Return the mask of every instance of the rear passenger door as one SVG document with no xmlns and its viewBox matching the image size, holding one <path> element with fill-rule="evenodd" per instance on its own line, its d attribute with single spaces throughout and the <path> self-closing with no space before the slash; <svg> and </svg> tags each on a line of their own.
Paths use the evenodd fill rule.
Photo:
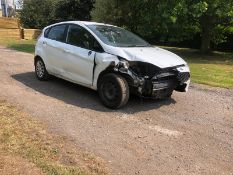
<svg viewBox="0 0 233 175">
<path fill-rule="evenodd" d="M 84 85 L 89 86 L 93 85 L 92 84 L 93 72 L 94 60 L 96 52 L 98 49 L 97 45 L 100 47 L 99 51 L 101 51 L 101 47 L 92 35 L 91 33 L 90 33 L 84 28 L 78 25 L 70 24 L 68 28 L 67 40 L 66 42 L 67 44 L 65 48 L 66 52 L 66 57 L 64 58 L 66 61 L 64 68 L 67 77 L 72 80 Z"/>
<path fill-rule="evenodd" d="M 50 28 L 48 32 L 49 33 L 46 33 L 45 39 L 43 42 L 43 48 L 45 52 L 47 63 L 47 67 L 48 71 L 53 73 L 54 74 L 62 76 L 64 76 L 63 63 L 64 65 L 64 58 L 66 57 L 66 53 L 64 49 L 66 44 L 65 45 L 67 30 L 67 25 L 65 24 L 60 24 L 62 25 L 57 25 Z"/>
</svg>

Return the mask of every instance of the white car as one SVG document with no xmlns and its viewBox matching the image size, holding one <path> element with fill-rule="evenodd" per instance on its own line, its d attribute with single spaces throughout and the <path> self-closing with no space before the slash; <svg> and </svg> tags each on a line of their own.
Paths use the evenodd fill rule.
<svg viewBox="0 0 233 175">
<path fill-rule="evenodd" d="M 186 62 L 178 56 L 166 50 L 152 46 L 142 39 L 134 34 L 122 28 L 110 25 L 91 22 L 73 21 L 54 24 L 45 28 L 40 36 L 36 45 L 35 56 L 34 62 L 36 75 L 39 80 L 48 80 L 49 74 L 87 87 L 98 91 L 101 100 L 105 106 L 116 109 L 125 105 L 128 101 L 130 94 L 136 94 L 142 97 L 148 97 L 158 99 L 170 97 L 174 90 L 182 92 L 187 92 L 190 81 L 190 71 Z"/>
</svg>

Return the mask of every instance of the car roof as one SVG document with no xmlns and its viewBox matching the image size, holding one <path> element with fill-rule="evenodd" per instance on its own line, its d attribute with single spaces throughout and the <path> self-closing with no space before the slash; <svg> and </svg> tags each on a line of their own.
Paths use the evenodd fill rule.
<svg viewBox="0 0 233 175">
<path fill-rule="evenodd" d="M 68 24 L 66 23 L 71 24 L 77 24 L 82 26 L 85 25 L 83 26 L 94 25 L 100 25 L 109 26 L 113 26 L 113 25 L 102 23 L 95 22 L 85 21 L 66 21 L 58 23 L 51 25 L 52 26 L 62 24 Z"/>
</svg>

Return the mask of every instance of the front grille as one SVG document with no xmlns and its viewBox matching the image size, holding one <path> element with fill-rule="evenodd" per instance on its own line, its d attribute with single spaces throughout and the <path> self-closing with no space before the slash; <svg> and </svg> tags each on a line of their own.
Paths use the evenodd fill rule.
<svg viewBox="0 0 233 175">
<path fill-rule="evenodd" d="M 177 78 L 179 82 L 183 83 L 189 80 L 190 78 L 190 73 L 188 72 L 182 72 L 178 73 L 178 74 Z"/>
<path fill-rule="evenodd" d="M 175 79 L 173 78 L 177 75 L 173 72 L 164 72 L 166 73 L 161 73 L 155 76 L 158 80 L 168 80 Z"/>
<path fill-rule="evenodd" d="M 175 80 L 176 80 L 177 74 L 178 73 L 173 70 L 164 70 L 166 71 L 161 71 L 155 74 L 156 75 L 152 78 L 152 82 L 164 81 Z"/>
</svg>

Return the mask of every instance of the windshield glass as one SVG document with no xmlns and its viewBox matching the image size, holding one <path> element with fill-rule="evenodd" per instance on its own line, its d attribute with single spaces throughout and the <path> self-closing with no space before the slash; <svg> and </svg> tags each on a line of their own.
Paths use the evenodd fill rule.
<svg viewBox="0 0 233 175">
<path fill-rule="evenodd" d="M 122 28 L 112 26 L 102 25 L 87 25 L 87 27 L 93 31 L 105 44 L 117 47 L 147 47 L 151 45 L 136 35 Z"/>
</svg>

